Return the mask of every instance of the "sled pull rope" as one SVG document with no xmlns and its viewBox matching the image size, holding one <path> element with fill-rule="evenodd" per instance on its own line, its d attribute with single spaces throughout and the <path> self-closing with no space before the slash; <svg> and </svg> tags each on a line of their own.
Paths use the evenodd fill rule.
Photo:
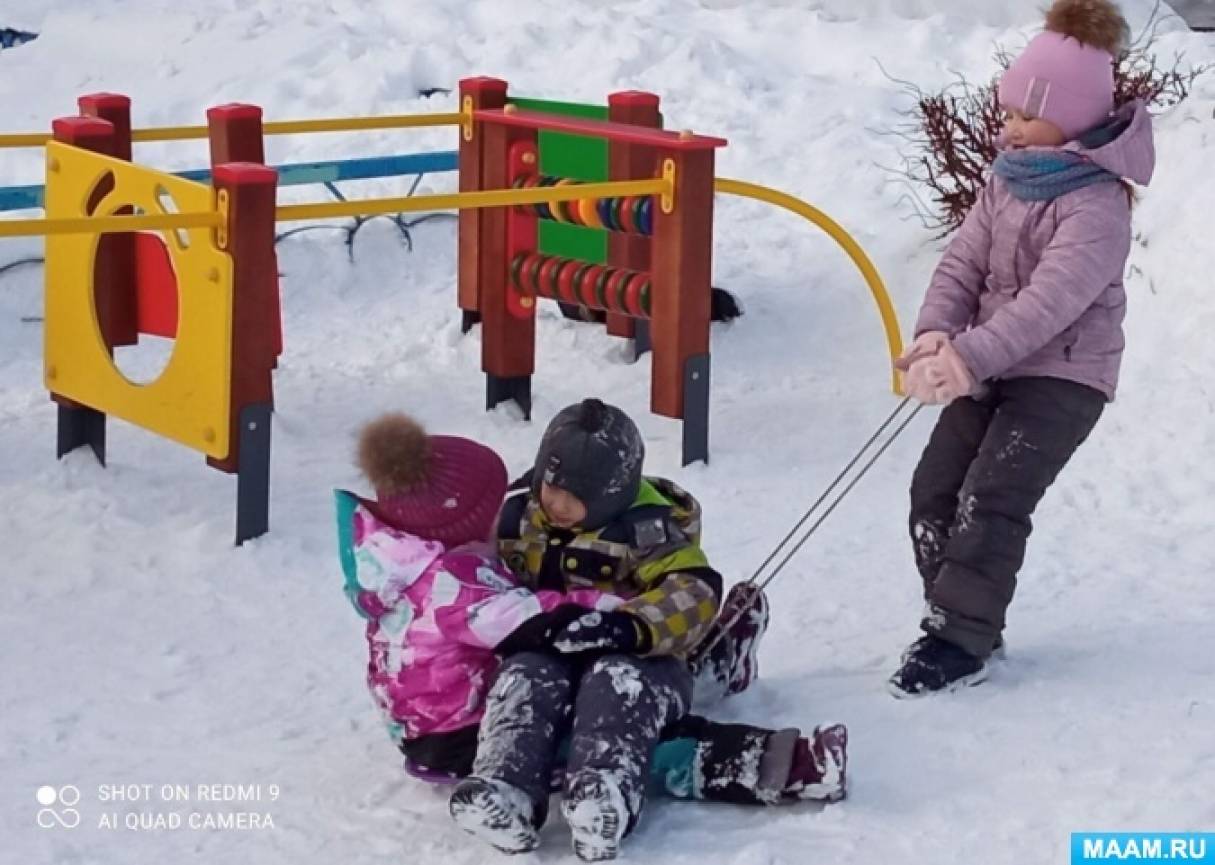
<svg viewBox="0 0 1215 865">
<path fill-rule="evenodd" d="M 829 516 L 908 426 L 922 408 L 922 404 L 916 404 L 908 414 L 865 464 L 764 580 L 757 585 L 761 590 L 767 587 Z M 840 482 L 847 473 L 862 457 L 905 406 L 910 405 L 910 398 L 905 398 L 898 407 L 869 440 L 801 519 L 797 525 L 798 529 Z M 792 536 L 791 532 L 777 547 L 777 552 Z M 749 581 L 754 583 L 763 565 Z M 775 551 L 764 564 L 775 556 Z"/>
<path fill-rule="evenodd" d="M 753 589 L 738 607 L 731 618 L 716 628 L 716 632 L 703 646 L 696 649 L 696 654 L 707 654 L 746 611 L 750 609 L 761 592 L 774 581 L 781 571 L 907 427 L 924 406 L 916 403 L 908 414 L 904 410 L 913 404 L 911 398 L 904 398 L 833 480 L 743 585 L 751 585 Z M 901 422 L 848 483 L 765 578 L 760 582 L 759 577 L 842 482 L 851 470 L 856 466 L 901 414 L 905 414 Z"/>
</svg>

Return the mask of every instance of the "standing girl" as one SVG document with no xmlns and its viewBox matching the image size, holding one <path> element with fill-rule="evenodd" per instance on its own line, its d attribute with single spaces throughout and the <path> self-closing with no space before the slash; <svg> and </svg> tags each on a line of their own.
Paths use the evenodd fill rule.
<svg viewBox="0 0 1215 865">
<path fill-rule="evenodd" d="M 1113 66 L 1128 29 L 1119 9 L 1107 0 L 1057 0 L 1047 13 L 1044 31 L 1035 37 L 1005 73 L 998 87 L 1006 123 L 992 176 L 935 270 L 916 325 L 916 340 L 896 365 L 906 371 L 906 392 L 925 404 L 946 404 L 914 474 L 911 487 L 910 533 L 927 603 L 922 636 L 906 652 L 889 685 L 896 697 L 916 696 L 983 681 L 988 657 L 1001 645 L 1006 614 L 1023 560 L 1034 508 L 1115 395 L 1124 340 L 1122 328 L 1126 301 L 1122 275 L 1130 248 L 1132 191 L 1126 180 L 1148 184 L 1154 167 L 1151 121 L 1141 101 L 1115 108 Z"/>
</svg>

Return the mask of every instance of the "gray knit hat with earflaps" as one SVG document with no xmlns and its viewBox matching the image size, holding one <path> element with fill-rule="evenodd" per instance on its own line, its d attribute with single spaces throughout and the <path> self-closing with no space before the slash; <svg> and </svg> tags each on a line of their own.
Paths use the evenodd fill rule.
<svg viewBox="0 0 1215 865">
<path fill-rule="evenodd" d="M 620 409 L 596 399 L 586 399 L 559 411 L 546 430 L 538 452 L 533 480 L 533 493 L 538 497 L 543 483 L 565 490 L 578 498 L 587 509 L 587 517 L 579 528 L 590 530 L 601 528 L 625 512 L 635 501 L 641 484 L 645 445 L 636 424 Z"/>
</svg>

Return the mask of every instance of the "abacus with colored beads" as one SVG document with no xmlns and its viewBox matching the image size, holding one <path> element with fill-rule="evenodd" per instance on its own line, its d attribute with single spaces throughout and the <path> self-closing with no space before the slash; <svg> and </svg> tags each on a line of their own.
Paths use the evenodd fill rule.
<svg viewBox="0 0 1215 865">
<path fill-rule="evenodd" d="M 539 218 L 610 231 L 649 237 L 652 233 L 653 217 L 653 196 L 629 196 L 608 198 L 589 198 L 568 202 L 544 203 L 522 206 L 522 210 L 530 210 Z M 515 179 L 514 188 L 550 187 L 577 184 L 574 179 L 540 175 L 526 175 Z"/>
<path fill-rule="evenodd" d="M 512 259 L 510 275 L 512 288 L 525 295 L 533 295 L 641 319 L 651 318 L 650 301 L 651 279 L 647 273 L 585 262 L 575 259 L 520 252 Z"/>
<path fill-rule="evenodd" d="M 512 399 L 530 416 L 532 375 L 535 367 L 535 310 L 538 297 L 606 312 L 611 333 L 648 333 L 652 348 L 651 407 L 655 413 L 683 420 L 683 463 L 708 459 L 709 347 L 714 156 L 723 139 L 659 130 L 656 96 L 629 92 L 610 96 L 608 122 L 519 109 L 506 103 L 506 83 L 493 79 L 470 79 L 461 83 L 461 108 L 476 121 L 462 137 L 460 159 L 461 191 L 577 186 L 577 179 L 540 173 L 539 132 L 560 133 L 608 141 L 609 181 L 666 181 L 663 193 L 616 197 L 589 197 L 569 201 L 461 211 L 460 220 L 460 300 L 463 309 L 478 312 L 482 322 L 482 365 L 487 377 L 487 409 Z M 541 220 L 594 228 L 608 233 L 608 264 L 540 252 L 538 239 Z"/>
</svg>

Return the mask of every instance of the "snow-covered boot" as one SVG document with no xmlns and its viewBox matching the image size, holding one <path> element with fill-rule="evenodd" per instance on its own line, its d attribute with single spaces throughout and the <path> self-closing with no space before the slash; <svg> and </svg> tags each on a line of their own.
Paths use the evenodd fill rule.
<svg viewBox="0 0 1215 865">
<path fill-rule="evenodd" d="M 584 768 L 568 780 L 561 810 L 571 830 L 573 850 L 582 861 L 602 861 L 616 858 L 620 843 L 630 827 L 631 817 L 623 791 L 611 772 Z"/>
<path fill-rule="evenodd" d="M 811 737 L 798 739 L 794 746 L 792 763 L 787 784 L 784 792 L 788 796 L 799 798 L 836 802 L 846 798 L 847 740 L 847 729 L 842 723 L 825 727 L 816 727 Z"/>
<path fill-rule="evenodd" d="M 469 833 L 487 842 L 502 852 L 519 853 L 535 850 L 539 843 L 539 827 L 544 820 L 536 804 L 521 790 L 501 780 L 472 776 L 461 782 L 454 791 L 449 802 L 449 811 L 456 824 Z"/>
<path fill-rule="evenodd" d="M 952 691 L 964 687 L 978 684 L 986 679 L 988 671 L 986 662 L 952 643 L 930 634 L 920 638 L 903 653 L 900 669 L 888 680 L 889 690 L 898 699 L 921 696 L 932 693 Z"/>
</svg>

